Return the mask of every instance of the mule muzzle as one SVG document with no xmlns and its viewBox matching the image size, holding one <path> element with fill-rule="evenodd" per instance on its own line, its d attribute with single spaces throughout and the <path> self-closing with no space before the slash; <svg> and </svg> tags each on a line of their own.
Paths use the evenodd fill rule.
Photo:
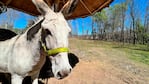
<svg viewBox="0 0 149 84">
<path fill-rule="evenodd" d="M 68 76 L 71 71 L 71 69 L 69 70 L 64 70 L 60 71 L 57 73 L 57 77 L 58 79 L 62 79 Z"/>
</svg>

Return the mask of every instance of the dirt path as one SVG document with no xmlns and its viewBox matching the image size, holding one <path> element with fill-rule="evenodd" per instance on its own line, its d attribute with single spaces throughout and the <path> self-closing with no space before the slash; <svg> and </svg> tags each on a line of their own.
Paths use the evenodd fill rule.
<svg viewBox="0 0 149 84">
<path fill-rule="evenodd" d="M 100 47 L 94 46 L 97 44 L 91 44 L 92 42 L 78 40 L 76 39 L 71 39 L 70 41 L 71 45 L 70 43 L 71 52 L 75 53 L 80 59 L 79 65 L 78 63 L 76 67 L 75 67 L 70 75 L 66 78 L 62 80 L 58 80 L 53 78 L 51 79 L 49 79 L 48 84 L 149 84 L 149 70 L 148 66 L 136 63 L 130 60 L 124 55 L 128 54 L 120 51 L 107 49 L 101 46 Z"/>
<path fill-rule="evenodd" d="M 103 67 L 103 63 L 102 65 L 101 63 L 97 61 L 91 62 L 80 61 L 80 62 L 77 66 L 73 71 L 70 76 L 62 80 L 51 79 L 49 80 L 49 84 L 54 84 L 52 83 L 57 84 L 115 84 L 121 82 L 121 81 L 116 78 L 113 77 L 108 75 Z M 122 82 L 121 84 L 123 84 Z"/>
</svg>

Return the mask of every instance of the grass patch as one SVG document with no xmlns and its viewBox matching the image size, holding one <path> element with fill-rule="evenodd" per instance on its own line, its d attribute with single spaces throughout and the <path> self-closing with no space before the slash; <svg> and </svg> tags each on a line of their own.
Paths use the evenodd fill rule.
<svg viewBox="0 0 149 84">
<path fill-rule="evenodd" d="M 92 46 L 100 47 L 113 51 L 111 50 L 115 49 L 119 52 L 122 51 L 120 52 L 125 52 L 127 56 L 125 56 L 132 60 L 143 63 L 149 65 L 149 51 L 146 45 L 142 45 L 138 44 L 135 45 L 131 44 L 124 44 L 124 45 L 121 43 L 116 42 L 112 42 L 98 41 L 94 41 L 92 44 Z"/>
<path fill-rule="evenodd" d="M 131 53 L 129 50 L 130 55 L 129 58 L 136 61 L 141 62 L 145 64 L 149 65 L 149 52 L 145 51 L 137 50 L 131 50 Z"/>
<path fill-rule="evenodd" d="M 143 63 L 149 65 L 149 51 L 146 45 L 142 45 L 136 44 L 137 45 L 130 44 L 126 44 L 124 45 L 119 47 L 118 45 L 113 46 L 113 48 L 124 51 L 127 53 L 128 53 L 128 58 L 132 60 L 136 60 L 135 61 Z"/>
</svg>

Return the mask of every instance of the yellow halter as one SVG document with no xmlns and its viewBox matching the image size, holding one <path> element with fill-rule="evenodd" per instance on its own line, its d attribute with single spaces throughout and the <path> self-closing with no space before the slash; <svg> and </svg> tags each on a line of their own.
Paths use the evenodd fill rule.
<svg viewBox="0 0 149 84">
<path fill-rule="evenodd" d="M 69 52 L 69 49 L 65 47 L 58 48 L 49 50 L 47 50 L 45 45 L 43 45 L 41 46 L 45 49 L 44 50 L 48 55 L 49 56 L 57 54 L 63 52 Z"/>
</svg>

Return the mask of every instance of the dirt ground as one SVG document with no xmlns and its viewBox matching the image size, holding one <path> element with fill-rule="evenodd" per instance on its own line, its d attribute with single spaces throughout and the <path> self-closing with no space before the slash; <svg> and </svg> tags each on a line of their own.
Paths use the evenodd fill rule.
<svg viewBox="0 0 149 84">
<path fill-rule="evenodd" d="M 67 77 L 61 80 L 58 80 L 54 78 L 52 78 L 48 80 L 48 84 L 149 84 L 149 66 L 147 65 L 142 64 L 134 62 L 126 57 L 122 55 L 124 55 L 128 54 L 120 51 L 106 49 L 102 46 L 98 47 L 93 45 L 96 45 L 91 41 L 84 41 L 72 38 L 70 40 L 70 46 L 71 52 L 75 53 L 78 57 L 79 57 L 80 61 L 73 70 L 71 74 Z"/>
<path fill-rule="evenodd" d="M 116 84 L 116 83 L 120 84 L 124 84 L 123 81 L 122 81 L 117 78 L 112 76 L 110 73 L 106 72 L 106 70 L 104 68 L 103 64 L 97 61 L 85 62 L 87 61 L 80 61 L 80 62 L 70 75 L 66 78 L 62 80 L 57 80 L 53 78 L 54 79 L 49 79 L 49 83 L 47 84 L 54 84 L 52 83 L 57 84 Z"/>
</svg>

